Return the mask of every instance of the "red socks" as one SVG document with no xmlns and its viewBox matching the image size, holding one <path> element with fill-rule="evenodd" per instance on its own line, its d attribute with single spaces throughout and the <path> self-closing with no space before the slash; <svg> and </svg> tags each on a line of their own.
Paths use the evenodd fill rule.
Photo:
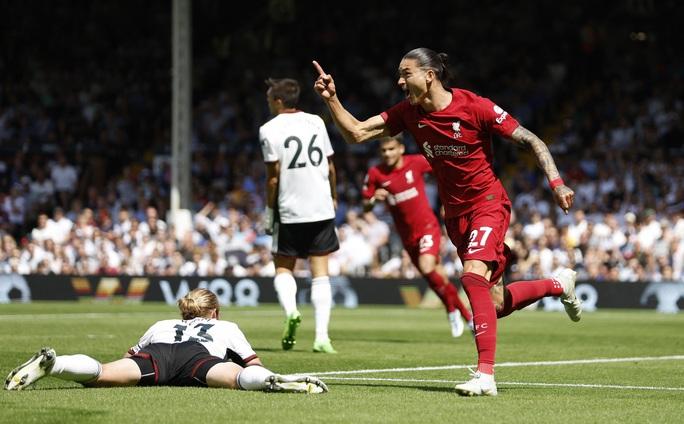
<svg viewBox="0 0 684 424">
<path fill-rule="evenodd" d="M 493 370 L 495 359 L 496 344 L 497 316 L 496 310 L 489 293 L 490 282 L 487 279 L 479 275 L 468 272 L 461 277 L 461 281 L 469 299 L 472 311 L 475 328 L 475 339 L 478 352 L 478 371 L 488 374 L 493 374 Z"/>
<path fill-rule="evenodd" d="M 495 360 L 497 319 L 508 315 L 514 311 L 525 307 L 546 296 L 559 296 L 564 292 L 560 283 L 553 279 L 515 282 L 506 286 L 504 296 L 504 304 L 502 309 L 498 314 L 490 296 L 490 281 L 483 277 L 470 272 L 464 274 L 461 278 L 464 289 L 468 296 L 472 310 L 475 329 L 475 339 L 478 352 L 478 371 L 488 374 L 492 374 Z"/>
<path fill-rule="evenodd" d="M 500 318 L 504 317 L 515 311 L 523 308 L 546 296 L 560 296 L 563 291 L 562 286 L 556 281 L 552 279 L 544 279 L 546 280 L 522 281 L 512 283 L 506 286 L 505 291 L 508 291 L 508 295 L 504 294 L 504 301 L 503 308 L 496 314 Z"/>
<path fill-rule="evenodd" d="M 469 322 L 472 318 L 470 311 L 464 306 L 459 297 L 458 292 L 455 286 L 436 271 L 433 271 L 424 275 L 430 287 L 437 295 L 445 306 L 448 313 L 452 312 L 456 309 L 458 309 L 465 320 Z"/>
</svg>

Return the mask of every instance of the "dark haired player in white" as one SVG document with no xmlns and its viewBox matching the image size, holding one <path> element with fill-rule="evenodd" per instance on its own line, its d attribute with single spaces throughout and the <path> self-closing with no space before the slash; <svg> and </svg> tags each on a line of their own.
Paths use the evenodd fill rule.
<svg viewBox="0 0 684 424">
<path fill-rule="evenodd" d="M 297 308 L 296 299 L 297 286 L 293 274 L 297 258 L 309 259 L 312 278 L 311 296 L 315 317 L 315 336 L 313 352 L 336 353 L 331 343 L 328 332 L 332 303 L 332 293 L 328 271 L 328 255 L 340 248 L 334 223 L 336 191 L 335 170 L 332 159 L 333 151 L 324 122 L 320 117 L 297 109 L 300 92 L 299 84 L 294 79 L 281 79 L 268 79 L 266 97 L 273 118 L 260 127 L 259 136 L 267 172 L 266 215 L 267 229 L 273 233 L 273 252 L 276 271 L 274 282 L 279 301 L 286 314 L 286 321 L 281 343 L 284 350 L 292 349 L 296 342 L 296 331 L 301 321 L 301 315 Z"/>
</svg>

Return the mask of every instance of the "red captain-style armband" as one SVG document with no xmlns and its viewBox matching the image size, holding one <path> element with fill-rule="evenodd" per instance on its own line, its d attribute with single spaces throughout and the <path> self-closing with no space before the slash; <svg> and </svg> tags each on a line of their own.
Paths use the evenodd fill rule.
<svg viewBox="0 0 684 424">
<path fill-rule="evenodd" d="M 555 188 L 559 186 L 564 185 L 564 183 L 563 179 L 559 177 L 550 181 L 549 183 L 551 190 L 555 190 Z"/>
</svg>

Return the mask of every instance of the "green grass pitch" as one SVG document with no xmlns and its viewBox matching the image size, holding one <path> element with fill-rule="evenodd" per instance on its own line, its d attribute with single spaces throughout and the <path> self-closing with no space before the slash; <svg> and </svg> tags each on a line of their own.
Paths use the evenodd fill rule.
<svg viewBox="0 0 684 424">
<path fill-rule="evenodd" d="M 684 421 L 684 314 L 664 315 L 649 311 L 605 311 L 585 314 L 580 323 L 571 323 L 563 313 L 521 311 L 499 322 L 497 382 L 499 386 L 498 398 L 460 398 L 453 390 L 453 385 L 468 378 L 466 366 L 474 364 L 476 352 L 473 337 L 451 338 L 443 311 L 394 307 L 363 307 L 353 310 L 337 308 L 332 311 L 331 332 L 337 356 L 311 353 L 313 338 L 313 313 L 309 307 L 302 310 L 304 319 L 294 351 L 285 352 L 279 349 L 283 315 L 278 305 L 264 305 L 257 308 L 223 308 L 221 317 L 238 323 L 267 367 L 278 373 L 310 373 L 319 375 L 330 386 L 330 393 L 323 395 L 284 394 L 197 388 L 150 387 L 146 388 L 83 389 L 79 385 L 48 377 L 38 382 L 34 389 L 21 392 L 0 391 L 0 423 L 246 423 L 258 422 L 281 423 L 380 423 L 514 422 L 535 423 L 564 422 L 676 423 Z M 45 344 L 54 347 L 58 354 L 85 353 L 105 362 L 119 358 L 154 321 L 178 317 L 175 308 L 160 304 L 44 303 L 0 305 L 0 372 L 6 374 Z"/>
</svg>

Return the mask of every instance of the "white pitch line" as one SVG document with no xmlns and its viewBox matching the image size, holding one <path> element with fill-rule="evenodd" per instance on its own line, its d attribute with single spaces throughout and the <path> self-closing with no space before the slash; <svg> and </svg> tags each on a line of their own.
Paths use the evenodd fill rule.
<svg viewBox="0 0 684 424">
<path fill-rule="evenodd" d="M 524 382 L 496 382 L 500 385 L 530 386 L 553 387 L 584 388 L 601 388 L 618 389 L 641 390 L 652 390 L 675 391 L 684 391 L 684 387 L 668 387 L 646 386 L 620 385 L 587 384 L 575 383 L 546 383 Z"/>
<path fill-rule="evenodd" d="M 648 361 L 671 360 L 684 360 L 684 355 L 671 355 L 669 356 L 635 357 L 617 358 L 602 358 L 571 360 L 553 361 L 517 362 L 507 362 L 496 364 L 496 368 L 507 367 L 542 366 L 569 365 L 589 364 L 612 363 Z M 386 373 L 405 372 L 443 370 L 472 368 L 476 365 L 448 365 L 446 366 L 414 367 L 408 368 L 365 369 L 361 370 L 348 370 L 317 372 L 310 372 L 304 374 L 312 374 L 317 376 L 332 375 L 366 374 L 377 373 Z"/>
<path fill-rule="evenodd" d="M 619 385 L 587 384 L 551 383 L 523 382 L 497 382 L 497 386 L 528 386 L 551 387 L 578 388 L 620 389 L 631 390 L 651 390 L 674 391 L 684 391 L 684 387 L 667 387 L 645 386 Z M 327 377 L 326 380 L 357 381 L 397 382 L 422 383 L 442 383 L 451 385 L 461 383 L 462 381 L 427 379 L 413 379 L 391 378 L 377 378 L 355 377 Z"/>
</svg>

